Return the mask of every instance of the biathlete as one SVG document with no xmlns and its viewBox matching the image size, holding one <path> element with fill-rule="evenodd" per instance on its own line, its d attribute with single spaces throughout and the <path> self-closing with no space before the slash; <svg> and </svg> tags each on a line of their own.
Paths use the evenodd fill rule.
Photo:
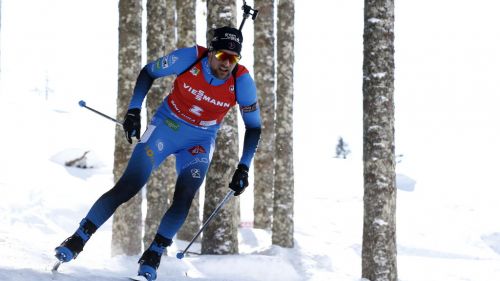
<svg viewBox="0 0 500 281">
<path fill-rule="evenodd" d="M 208 49 L 200 46 L 178 49 L 167 55 L 147 64 L 139 73 L 123 126 L 126 138 L 130 144 L 135 137 L 139 140 L 133 151 L 127 167 L 112 189 L 102 195 L 93 205 L 86 216 L 82 219 L 76 232 L 55 249 L 57 258 L 64 263 L 77 257 L 93 233 L 110 218 L 117 208 L 137 194 L 146 183 L 152 172 L 171 154 L 175 154 L 177 175 L 173 202 L 161 220 L 157 233 L 153 241 L 140 258 L 138 274 L 150 280 L 155 280 L 162 255 L 186 219 L 193 199 L 205 177 L 214 151 L 217 132 L 224 117 L 233 105 L 238 105 L 246 128 L 242 155 L 228 187 L 235 191 L 234 196 L 240 195 L 248 185 L 248 171 L 260 138 L 261 124 L 255 84 L 247 69 L 239 63 L 243 39 L 241 32 L 237 29 L 227 26 L 216 29 Z M 143 101 L 154 80 L 168 75 L 177 75 L 171 92 L 159 106 L 144 134 L 140 138 L 141 124 L 140 114 Z"/>
</svg>

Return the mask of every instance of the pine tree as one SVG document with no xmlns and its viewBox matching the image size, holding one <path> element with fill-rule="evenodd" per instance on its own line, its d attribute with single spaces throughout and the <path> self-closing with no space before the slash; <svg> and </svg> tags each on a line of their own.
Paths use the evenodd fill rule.
<svg viewBox="0 0 500 281">
<path fill-rule="evenodd" d="M 141 67 L 141 44 L 142 26 L 141 21 L 142 5 L 141 0 L 119 0 L 119 26 L 118 83 L 117 112 L 116 116 L 125 116 L 135 83 L 137 75 L 140 71 Z M 113 218 L 112 235 L 112 255 L 135 255 L 140 253 L 141 249 L 142 219 L 141 204 L 142 198 L 141 193 L 139 193 L 126 203 L 120 206 L 114 214 Z M 123 130 L 121 126 L 116 126 L 115 135 L 115 145 L 113 174 L 115 183 L 122 174 L 127 164 L 131 153 L 132 147 L 125 139 Z"/>
<path fill-rule="evenodd" d="M 346 159 L 348 154 L 352 153 L 351 152 L 351 151 L 348 144 L 346 143 L 342 137 L 339 137 L 338 140 L 336 148 L 335 157 L 337 158 L 341 158 Z"/>
<path fill-rule="evenodd" d="M 273 214 L 272 241 L 273 245 L 278 245 L 284 247 L 294 247 L 293 237 L 294 227 L 293 213 L 294 207 L 294 183 L 293 160 L 293 77 L 294 55 L 294 0 L 279 0 L 278 4 L 277 47 L 278 70 L 277 71 L 277 97 L 276 120 L 276 146 L 275 169 L 274 200 Z"/>
<path fill-rule="evenodd" d="M 364 15 L 364 50 L 363 73 L 363 154 L 364 166 L 364 212 L 362 258 L 362 277 L 374 281 L 397 281 L 396 242 L 396 198 L 395 175 L 394 120 L 394 0 L 365 0 Z"/>
<path fill-rule="evenodd" d="M 238 163 L 238 144 L 237 111 L 234 106 L 225 118 L 218 133 L 215 152 L 207 175 L 205 189 L 204 218 L 204 222 L 229 190 L 228 185 L 229 181 Z M 221 211 L 213 220 L 204 231 L 202 239 L 202 254 L 229 254 L 238 253 L 237 225 L 236 216 L 237 198 L 232 198 Z M 207 0 L 207 31 L 226 25 L 235 26 L 236 5 L 235 1 L 225 0 Z M 207 36 L 208 40 L 212 36 Z"/>
<path fill-rule="evenodd" d="M 255 0 L 253 5 L 259 9 L 259 14 L 254 23 L 254 76 L 259 100 L 258 101 L 261 113 L 262 123 L 262 131 L 258 149 L 255 156 L 254 165 L 254 227 L 262 229 L 271 229 L 272 220 L 273 198 L 274 179 L 275 131 L 275 108 L 276 104 L 275 89 L 275 54 L 274 49 L 275 45 L 274 26 L 274 1 L 264 0 Z"/>
</svg>

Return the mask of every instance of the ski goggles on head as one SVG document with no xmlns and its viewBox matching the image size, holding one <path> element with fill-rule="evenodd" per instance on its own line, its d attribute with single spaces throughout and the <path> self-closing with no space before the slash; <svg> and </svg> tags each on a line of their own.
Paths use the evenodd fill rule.
<svg viewBox="0 0 500 281">
<path fill-rule="evenodd" d="M 241 58 L 241 56 L 236 54 L 230 54 L 220 50 L 219 50 L 215 52 L 215 56 L 217 60 L 221 61 L 230 60 L 228 61 L 232 64 L 238 63 Z"/>
</svg>

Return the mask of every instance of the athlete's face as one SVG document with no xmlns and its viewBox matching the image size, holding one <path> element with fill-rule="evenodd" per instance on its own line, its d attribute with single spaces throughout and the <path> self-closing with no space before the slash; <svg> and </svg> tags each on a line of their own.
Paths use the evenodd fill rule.
<svg viewBox="0 0 500 281">
<path fill-rule="evenodd" d="M 227 50 L 218 50 L 216 51 L 211 51 L 209 55 L 209 63 L 211 70 L 215 77 L 219 79 L 226 79 L 234 68 L 241 57 L 235 52 Z"/>
</svg>

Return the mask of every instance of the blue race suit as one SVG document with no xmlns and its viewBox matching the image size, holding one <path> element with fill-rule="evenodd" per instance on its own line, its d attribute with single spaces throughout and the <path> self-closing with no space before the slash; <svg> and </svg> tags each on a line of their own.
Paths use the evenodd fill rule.
<svg viewBox="0 0 500 281">
<path fill-rule="evenodd" d="M 85 218 L 99 227 L 112 215 L 118 206 L 132 198 L 146 183 L 150 175 L 169 155 L 174 154 L 176 158 L 177 179 L 172 204 L 162 219 L 158 231 L 163 237 L 172 239 L 186 219 L 192 200 L 205 178 L 215 147 L 215 140 L 220 123 L 202 126 L 192 124 L 183 119 L 164 100 L 158 108 L 150 123 L 133 151 L 127 167 L 122 176 L 111 190 L 102 195 L 94 204 Z M 187 69 L 199 58 L 202 47 L 194 47 L 178 49 L 167 55 L 146 65 L 139 74 L 129 108 L 141 108 L 144 99 L 154 80 L 154 79 L 170 75 L 186 75 Z M 237 77 L 234 87 L 236 91 L 236 101 L 240 107 L 240 112 L 246 128 L 243 150 L 239 163 L 249 167 L 255 153 L 260 135 L 261 124 L 255 84 L 247 70 L 245 73 Z M 229 79 L 235 79 L 230 77 L 225 80 L 217 79 L 211 72 L 208 62 L 208 57 L 203 57 L 200 62 L 201 69 L 205 82 L 215 87 L 222 85 Z"/>
</svg>

